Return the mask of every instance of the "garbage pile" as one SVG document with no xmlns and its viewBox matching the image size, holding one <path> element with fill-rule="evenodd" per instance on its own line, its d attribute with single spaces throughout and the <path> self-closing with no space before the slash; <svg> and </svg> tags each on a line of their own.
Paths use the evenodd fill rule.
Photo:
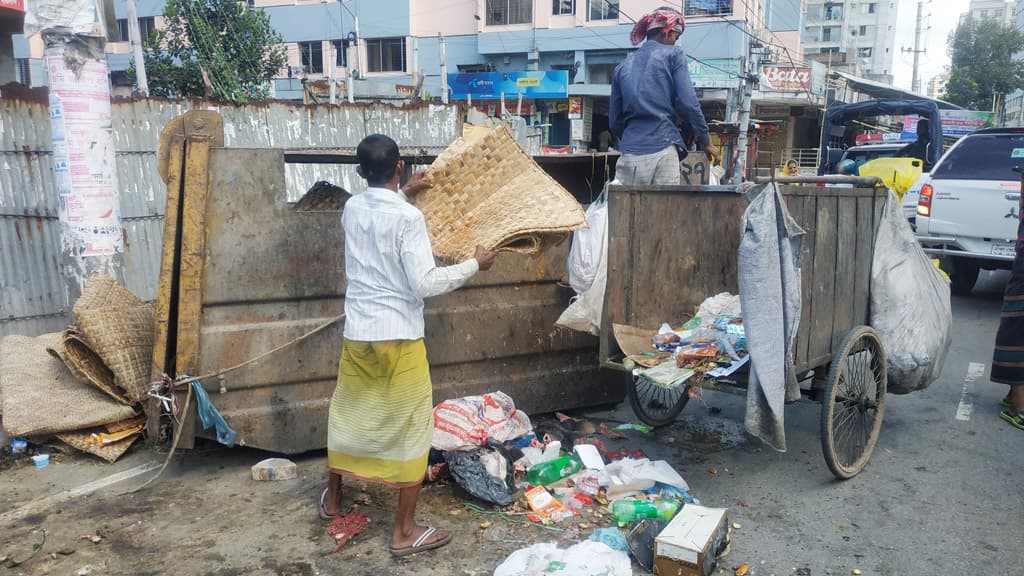
<svg viewBox="0 0 1024 576">
<path fill-rule="evenodd" d="M 148 394 L 155 323 L 154 309 L 108 276 L 96 275 L 88 280 L 81 296 L 73 308 L 74 323 L 62 332 L 34 337 L 11 335 L 0 341 L 0 440 L 12 453 L 32 456 L 36 466 L 47 466 L 50 455 L 44 445 L 64 446 L 95 455 L 109 462 L 117 461 L 141 434 L 145 425 L 141 404 Z"/>
<path fill-rule="evenodd" d="M 566 550 L 553 543 L 541 543 L 515 552 L 496 569 L 494 575 L 515 576 L 546 573 L 544 568 L 556 563 L 572 574 L 632 575 L 631 555 L 646 569 L 652 571 L 657 561 L 689 566 L 702 573 L 696 555 L 709 556 L 712 567 L 716 553 L 724 546 L 728 528 L 724 510 L 702 508 L 683 477 L 666 461 L 652 461 L 640 450 L 610 452 L 601 437 L 624 440 L 626 430 L 646 434 L 652 430 L 644 424 L 600 425 L 559 413 L 557 425 L 534 427 L 528 416 L 515 408 L 512 398 L 501 392 L 444 401 L 434 411 L 435 424 L 429 476 L 434 481 L 449 475 L 468 495 L 498 507 L 491 509 L 467 502 L 469 510 L 511 523 L 535 525 L 562 535 L 563 539 L 580 541 Z M 721 520 L 708 527 L 696 526 L 708 523 L 709 514 Z M 667 539 L 660 553 L 656 539 Z M 705 542 L 694 536 L 703 529 Z M 491 528 L 490 520 L 480 526 Z"/>
<path fill-rule="evenodd" d="M 620 337 L 619 342 L 626 354 L 624 364 L 628 369 L 637 371 L 639 377 L 667 388 L 677 387 L 689 381 L 696 375 L 698 379 L 709 378 L 723 378 L 733 375 L 749 362 L 746 337 L 738 296 L 724 293 L 705 300 L 695 316 L 678 328 L 674 328 L 667 323 L 662 325 L 645 348 L 642 342 L 628 342 Z"/>
</svg>

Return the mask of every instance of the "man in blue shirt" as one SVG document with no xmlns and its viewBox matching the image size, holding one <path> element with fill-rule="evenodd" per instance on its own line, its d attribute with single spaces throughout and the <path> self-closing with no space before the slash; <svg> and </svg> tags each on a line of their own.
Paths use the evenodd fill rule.
<svg viewBox="0 0 1024 576">
<path fill-rule="evenodd" d="M 642 17 L 633 28 L 630 38 L 634 45 L 643 44 L 615 69 L 612 82 L 609 119 L 611 131 L 619 140 L 618 150 L 622 153 L 616 168 L 616 177 L 622 184 L 680 184 L 679 160 L 687 155 L 687 144 L 674 120 L 680 119 L 685 133 L 703 148 L 712 164 L 719 153 L 710 143 L 708 127 L 688 73 L 687 58 L 682 48 L 675 46 L 685 27 L 683 15 L 675 9 L 662 7 Z"/>
</svg>

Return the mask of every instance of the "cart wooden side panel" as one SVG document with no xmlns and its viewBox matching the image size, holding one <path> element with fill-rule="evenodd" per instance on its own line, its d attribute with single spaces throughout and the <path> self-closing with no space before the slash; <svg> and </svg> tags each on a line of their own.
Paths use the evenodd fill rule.
<svg viewBox="0 0 1024 576">
<path fill-rule="evenodd" d="M 608 280 L 602 328 L 601 359 L 604 364 L 616 365 L 621 355 L 612 333 L 612 324 L 623 324 L 655 330 L 662 322 L 681 322 L 692 316 L 704 298 L 723 292 L 737 293 L 737 255 L 741 234 L 741 219 L 748 202 L 730 187 L 611 187 L 609 191 L 609 257 Z M 885 189 L 800 186 L 782 186 L 782 192 L 792 216 L 806 233 L 802 257 L 802 319 L 797 338 L 795 363 L 799 372 L 826 365 L 845 335 L 855 326 L 868 323 L 869 285 L 875 235 L 886 195 Z"/>
</svg>

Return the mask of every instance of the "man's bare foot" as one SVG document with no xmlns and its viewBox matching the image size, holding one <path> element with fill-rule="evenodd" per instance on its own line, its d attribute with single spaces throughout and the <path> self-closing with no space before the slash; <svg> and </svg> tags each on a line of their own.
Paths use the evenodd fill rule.
<svg viewBox="0 0 1024 576">
<path fill-rule="evenodd" d="M 391 542 L 391 546 L 392 552 L 399 552 L 412 549 L 413 545 L 430 529 L 432 528 L 416 524 L 408 534 L 403 534 L 396 528 L 393 532 Z M 450 533 L 445 528 L 434 528 L 432 533 L 427 536 L 426 540 L 419 543 L 415 548 L 418 550 L 429 550 L 440 546 L 447 542 L 451 537 Z"/>
</svg>

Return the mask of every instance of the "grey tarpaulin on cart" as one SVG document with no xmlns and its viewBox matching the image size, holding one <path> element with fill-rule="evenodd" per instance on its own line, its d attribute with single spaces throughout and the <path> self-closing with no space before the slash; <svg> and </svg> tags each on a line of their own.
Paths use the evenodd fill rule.
<svg viewBox="0 0 1024 576">
<path fill-rule="evenodd" d="M 750 188 L 746 193 L 751 202 L 743 216 L 741 243 L 738 254 L 738 283 L 748 350 L 751 356 L 745 425 L 747 431 L 778 450 L 785 452 L 784 403 L 800 397 L 799 385 L 793 372 L 793 349 L 801 315 L 801 262 L 804 232 L 792 218 L 779 191 L 773 183 Z"/>
<path fill-rule="evenodd" d="M 876 238 L 871 278 L 871 325 L 879 333 L 888 361 L 888 393 L 904 394 L 925 388 L 939 376 L 952 338 L 952 321 L 949 283 L 924 253 L 902 212 L 900 202 L 890 192 Z"/>
</svg>

